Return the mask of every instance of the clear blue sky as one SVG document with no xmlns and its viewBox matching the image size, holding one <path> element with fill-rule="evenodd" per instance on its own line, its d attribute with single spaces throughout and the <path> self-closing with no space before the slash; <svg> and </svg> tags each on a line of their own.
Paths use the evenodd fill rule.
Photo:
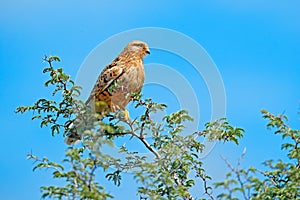
<svg viewBox="0 0 300 200">
<path fill-rule="evenodd" d="M 38 123 L 30 120 L 31 114 L 17 115 L 13 112 L 17 106 L 30 104 L 39 98 L 48 96 L 47 90 L 43 86 L 46 77 L 40 73 L 44 65 L 41 61 L 42 56 L 46 54 L 58 55 L 63 59 L 59 65 L 65 68 L 66 72 L 75 78 L 84 60 L 95 47 L 111 36 L 127 30 L 146 27 L 159 27 L 171 29 L 182 33 L 192 38 L 204 48 L 215 63 L 221 75 L 226 91 L 226 116 L 231 123 L 244 128 L 246 132 L 239 146 L 218 144 L 205 159 L 209 173 L 219 179 L 224 176 L 225 166 L 220 158 L 220 154 L 234 161 L 246 146 L 247 152 L 244 164 L 258 166 L 265 160 L 271 158 L 285 158 L 280 149 L 281 138 L 264 129 L 266 122 L 262 119 L 259 110 L 266 109 L 275 113 L 285 113 L 290 117 L 292 127 L 300 128 L 299 121 L 300 79 L 300 1 L 257 0 L 235 1 L 218 0 L 205 3 L 198 1 L 189 1 L 189 3 L 175 3 L 175 1 L 78 1 L 12 0 L 0 2 L 0 90 L 1 104 L 0 121 L 2 129 L 0 175 L 0 199 L 36 199 L 40 197 L 39 186 L 52 183 L 50 172 L 32 172 L 32 162 L 26 160 L 26 154 L 32 150 L 35 154 L 48 157 L 56 162 L 63 158 L 65 145 L 61 136 L 52 138 L 47 129 L 40 129 Z M 145 63 L 160 63 L 176 69 L 187 78 L 192 74 L 191 68 L 180 69 L 179 63 L 184 65 L 184 61 L 177 61 L 175 57 L 155 49 L 150 56 L 145 59 Z M 204 85 L 197 92 L 197 96 L 200 100 L 201 120 L 200 125 L 209 120 L 209 95 Z M 125 178 L 133 183 L 116 188 L 107 183 L 109 191 L 121 190 L 115 199 L 123 199 L 127 191 L 133 191 L 130 199 L 134 199 L 134 190 L 130 189 L 134 183 L 129 176 Z M 150 86 L 144 90 L 146 96 L 156 98 L 176 108 L 176 103 L 156 94 Z M 192 78 L 190 83 L 196 88 L 197 80 Z M 198 84 L 203 85 L 201 78 Z"/>
</svg>

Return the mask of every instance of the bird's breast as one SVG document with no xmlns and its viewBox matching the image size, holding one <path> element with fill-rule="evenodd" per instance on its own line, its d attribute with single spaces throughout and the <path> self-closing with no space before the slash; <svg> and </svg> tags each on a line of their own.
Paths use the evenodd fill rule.
<svg viewBox="0 0 300 200">
<path fill-rule="evenodd" d="M 139 64 L 141 65 L 132 65 L 125 70 L 124 71 L 124 72 L 119 78 L 116 84 L 116 86 L 113 90 L 111 96 L 112 103 L 116 105 L 121 109 L 125 109 L 125 108 L 131 99 L 131 95 L 135 93 L 139 93 L 141 90 L 143 86 L 145 77 L 143 64 Z"/>
</svg>

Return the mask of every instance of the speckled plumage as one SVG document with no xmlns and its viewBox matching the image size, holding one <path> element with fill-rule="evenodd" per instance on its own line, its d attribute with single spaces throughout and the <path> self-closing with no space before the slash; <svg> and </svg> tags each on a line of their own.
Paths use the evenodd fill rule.
<svg viewBox="0 0 300 200">
<path fill-rule="evenodd" d="M 89 105 L 95 106 L 95 110 L 97 112 L 102 112 L 104 108 L 109 111 L 124 110 L 127 104 L 129 103 L 131 94 L 140 92 L 142 88 L 144 81 L 144 72 L 143 57 L 150 51 L 146 43 L 139 41 L 130 42 L 112 63 L 105 67 L 99 76 L 93 89 L 86 103 Z M 107 103 L 107 108 L 100 107 L 95 105 L 95 103 L 100 101 Z"/>
<path fill-rule="evenodd" d="M 131 99 L 131 95 L 135 93 L 139 93 L 143 86 L 145 77 L 144 74 L 144 68 L 143 59 L 146 55 L 150 53 L 149 49 L 147 44 L 141 41 L 136 40 L 129 43 L 117 57 L 113 60 L 111 64 L 107 65 L 100 74 L 91 92 L 89 97 L 85 103 L 92 108 L 95 112 L 101 114 L 105 112 L 114 112 L 118 110 L 124 110 Z M 70 144 L 77 140 L 81 138 L 79 133 L 70 133 L 66 139 L 66 143 Z"/>
</svg>

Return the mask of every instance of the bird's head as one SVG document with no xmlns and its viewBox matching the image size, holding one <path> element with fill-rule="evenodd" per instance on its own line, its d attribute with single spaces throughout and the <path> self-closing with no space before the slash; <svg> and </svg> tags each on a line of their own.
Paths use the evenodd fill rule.
<svg viewBox="0 0 300 200">
<path fill-rule="evenodd" d="M 125 47 L 124 51 L 136 54 L 140 54 L 142 58 L 143 57 L 147 54 L 150 54 L 150 51 L 148 46 L 145 42 L 137 40 L 135 40 L 131 42 Z"/>
</svg>

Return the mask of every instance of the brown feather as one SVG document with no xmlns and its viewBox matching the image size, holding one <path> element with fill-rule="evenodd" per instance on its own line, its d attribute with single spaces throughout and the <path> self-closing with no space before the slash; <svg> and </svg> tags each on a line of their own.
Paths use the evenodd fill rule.
<svg viewBox="0 0 300 200">
<path fill-rule="evenodd" d="M 144 74 L 144 68 L 143 59 L 146 55 L 150 53 L 149 49 L 146 43 L 139 41 L 133 41 L 128 44 L 118 56 L 113 60 L 111 64 L 107 65 L 100 74 L 91 92 L 89 97 L 85 103 L 92 108 L 94 112 L 101 114 L 108 112 L 114 112 L 118 110 L 124 110 L 131 99 L 131 95 L 135 93 L 139 93 L 142 89 L 144 82 L 145 77 Z M 66 143 L 70 143 L 68 141 L 68 137 L 73 137 L 69 139 L 71 140 L 78 139 L 78 133 L 74 134 L 70 133 L 70 134 L 66 139 Z"/>
</svg>

